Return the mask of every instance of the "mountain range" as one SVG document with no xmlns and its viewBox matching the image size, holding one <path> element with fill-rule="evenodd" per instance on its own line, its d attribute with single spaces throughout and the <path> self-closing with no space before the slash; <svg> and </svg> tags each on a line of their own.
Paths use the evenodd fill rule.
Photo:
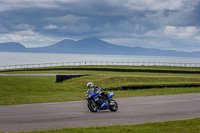
<svg viewBox="0 0 200 133">
<path fill-rule="evenodd" d="M 155 56 L 164 56 L 193 57 L 200 57 L 200 51 L 192 52 L 186 52 L 171 50 L 163 50 L 151 48 L 133 47 L 121 46 L 115 45 L 99 39 L 97 38 L 87 38 L 80 40 L 76 41 L 67 39 L 61 41 L 55 44 L 49 46 L 32 48 L 27 48 L 21 44 L 19 43 L 10 42 L 6 43 L 0 43 L 0 51 L 5 52 L 26 52 L 45 53 L 60 53 L 79 54 L 97 54 L 116 55 L 136 55 Z"/>
</svg>

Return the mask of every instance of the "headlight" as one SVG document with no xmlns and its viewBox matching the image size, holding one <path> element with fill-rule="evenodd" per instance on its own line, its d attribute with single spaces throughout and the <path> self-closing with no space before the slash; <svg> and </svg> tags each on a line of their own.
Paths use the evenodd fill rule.
<svg viewBox="0 0 200 133">
<path fill-rule="evenodd" d="M 91 96 L 91 94 L 86 94 L 86 99 L 89 99 Z"/>
</svg>

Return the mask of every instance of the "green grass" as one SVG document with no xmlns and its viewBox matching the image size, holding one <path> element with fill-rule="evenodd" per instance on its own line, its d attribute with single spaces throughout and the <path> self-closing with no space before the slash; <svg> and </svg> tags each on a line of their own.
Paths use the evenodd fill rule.
<svg viewBox="0 0 200 133">
<path fill-rule="evenodd" d="M 145 85 L 168 84 L 181 84 L 200 83 L 200 74 L 184 74 L 162 73 L 133 72 L 119 72 L 97 71 L 75 71 L 55 70 L 51 71 L 47 70 L 48 71 L 29 71 L 1 72 L 2 73 L 12 73 L 16 74 L 39 73 L 78 74 L 105 74 L 103 75 L 97 75 L 75 78 L 65 81 L 61 83 L 55 83 L 56 76 L 0 76 L 0 105 L 12 105 L 23 104 L 40 103 L 55 102 L 68 101 L 85 100 L 85 93 L 87 90 L 86 86 L 87 82 L 92 82 L 104 89 L 109 88 L 114 88 L 122 86 L 133 85 Z M 104 132 L 107 133 L 111 132 L 114 133 L 125 132 L 146 133 L 144 132 L 153 133 L 195 133 L 200 132 L 200 118 L 195 118 L 197 119 L 178 121 L 162 122 L 141 124 L 137 125 L 109 126 L 100 127 L 78 128 L 70 128 L 54 130 L 44 131 L 36 131 L 32 133 L 44 133 L 48 132 L 52 133 L 56 132 L 61 133 L 74 133 L 78 132 L 89 133 L 100 133 Z M 116 94 L 114 98 L 133 97 L 143 96 L 164 95 L 177 94 L 196 93 L 200 93 L 200 87 L 193 87 L 189 88 L 159 88 L 136 90 L 118 90 L 112 91 Z M 169 67 L 160 67 L 156 66 L 152 67 L 139 66 L 141 67 L 121 66 L 106 66 L 106 68 L 140 69 L 170 70 L 179 70 L 196 71 L 200 71 L 200 68 Z M 92 67 L 98 68 L 102 66 L 80 66 L 83 67 Z"/>
<path fill-rule="evenodd" d="M 86 84 L 89 82 L 93 82 L 97 85 L 104 89 L 109 88 L 114 88 L 122 86 L 131 85 L 140 85 L 165 84 L 200 83 L 200 77 L 191 75 L 184 76 L 176 75 L 177 76 L 170 75 L 166 76 L 166 75 L 162 76 L 154 75 L 124 75 L 115 73 L 111 75 L 97 75 L 75 78 L 65 81 L 61 83 L 55 83 L 56 77 L 54 76 L 0 76 L 0 105 L 10 105 L 23 104 L 38 103 L 57 102 L 66 101 L 85 100 L 85 93 L 87 90 Z M 200 93 L 200 87 L 193 88 L 165 88 L 159 89 L 161 88 L 138 90 L 124 90 L 114 91 L 115 95 L 115 98 L 126 97 L 146 96 L 157 95 L 177 94 L 192 93 Z"/>
<path fill-rule="evenodd" d="M 91 65 L 87 65 L 89 66 L 66 66 L 50 67 L 35 68 L 31 68 L 32 69 L 36 70 L 39 69 L 46 69 L 61 68 L 109 68 L 124 69 L 141 69 L 156 70 L 172 70 L 187 71 L 200 71 L 200 67 L 188 67 L 172 66 L 121 66 L 109 65 L 111 66 L 107 65 L 101 66 L 97 65 L 99 66 Z M 30 68 L 25 68 L 21 69 L 9 69 L 12 70 L 26 70 L 26 71 L 30 69 Z M 0 72 L 4 72 L 8 70 L 0 70 Z"/>
<path fill-rule="evenodd" d="M 109 68 L 124 69 L 143 69 L 158 70 L 173 70 L 188 71 L 200 71 L 200 67 L 188 67 L 172 66 L 122 66 L 112 65 L 108 66 L 110 65 L 104 66 L 98 66 L 93 65 L 89 66 L 74 66 L 76 67 L 72 66 L 71 67 L 69 66 L 66 67 L 73 68 Z M 60 68 L 64 68 L 67 66 L 63 66 Z"/>
<path fill-rule="evenodd" d="M 57 76 L 0 76 L 0 105 L 10 105 L 23 104 L 38 103 L 55 102 L 66 101 L 85 100 L 85 92 L 87 91 L 86 84 L 89 82 L 93 82 L 97 85 L 104 89 L 109 88 L 115 88 L 123 86 L 134 85 L 148 85 L 171 84 L 181 84 L 200 83 L 200 74 L 184 74 L 162 73 L 133 72 L 119 72 L 97 71 L 75 71 L 55 70 L 51 71 L 47 70 L 48 71 L 26 71 L 4 72 L 1 71 L 1 73 L 15 73 L 19 74 L 38 73 L 50 73 L 73 74 L 104 74 L 102 75 L 97 75 L 74 78 L 64 82 L 60 83 L 55 82 Z M 139 90 L 135 90 L 115 91 L 115 98 L 126 97 L 146 96 L 157 95 L 179 94 L 192 93 L 200 93 L 200 87 L 196 87 L 194 88 L 159 88 Z M 100 68 L 104 67 L 109 68 L 137 69 L 153 69 L 184 70 L 200 70 L 199 68 L 172 67 L 165 67 L 155 66 L 150 67 L 142 66 L 138 67 L 134 66 L 76 66 L 79 67 L 85 67 Z"/>
<path fill-rule="evenodd" d="M 70 70 L 71 71 L 63 70 L 45 70 L 43 71 L 21 71 L 5 72 L 1 72 L 0 74 L 97 74 L 114 75 L 123 75 L 127 76 L 129 75 L 133 76 L 150 77 L 161 77 L 159 76 L 166 77 L 195 77 L 199 78 L 200 76 L 200 74 L 188 74 L 172 73 L 157 73 L 141 72 L 119 72 L 103 71 L 84 71 L 78 70 L 74 71 Z"/>
<path fill-rule="evenodd" d="M 110 126 L 95 127 L 81 128 L 66 128 L 54 130 L 40 131 L 26 132 L 29 133 L 199 133 L 200 131 L 200 118 L 194 118 L 196 119 L 183 120 L 175 121 L 159 122 L 142 124 L 132 125 L 128 125 Z"/>
</svg>

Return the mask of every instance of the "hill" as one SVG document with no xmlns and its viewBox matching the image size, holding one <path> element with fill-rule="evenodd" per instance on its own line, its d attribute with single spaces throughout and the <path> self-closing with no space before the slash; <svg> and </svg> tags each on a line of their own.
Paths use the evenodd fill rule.
<svg viewBox="0 0 200 133">
<path fill-rule="evenodd" d="M 136 47 L 118 46 L 99 39 L 97 38 L 87 38 L 80 40 L 76 41 L 67 39 L 61 41 L 55 44 L 48 46 L 44 47 L 30 48 L 26 48 L 22 45 L 18 43 L 4 43 L 4 45 L 0 44 L 0 51 L 17 52 L 29 52 L 48 53 L 61 53 L 80 54 L 97 54 L 116 55 L 136 55 L 155 56 L 170 56 L 189 57 L 200 57 L 200 52 L 196 51 L 197 52 L 183 52 L 172 50 L 164 50 L 148 48 Z M 5 47 L 1 47 L 1 45 L 3 46 Z"/>
<path fill-rule="evenodd" d="M 12 42 L 8 42 L 6 43 L 0 43 L 0 51 L 7 52 L 21 52 L 26 51 L 26 47 L 19 43 Z"/>
</svg>

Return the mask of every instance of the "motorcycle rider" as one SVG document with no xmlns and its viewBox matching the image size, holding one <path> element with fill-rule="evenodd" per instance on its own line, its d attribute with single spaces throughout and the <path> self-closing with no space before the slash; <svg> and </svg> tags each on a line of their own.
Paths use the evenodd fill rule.
<svg viewBox="0 0 200 133">
<path fill-rule="evenodd" d="M 110 104 L 110 99 L 108 95 L 104 90 L 97 86 L 95 86 L 92 82 L 88 82 L 90 83 L 87 83 L 88 93 L 90 91 L 94 91 L 92 92 L 102 95 L 100 96 L 105 96 L 107 98 L 109 106 Z"/>
</svg>

